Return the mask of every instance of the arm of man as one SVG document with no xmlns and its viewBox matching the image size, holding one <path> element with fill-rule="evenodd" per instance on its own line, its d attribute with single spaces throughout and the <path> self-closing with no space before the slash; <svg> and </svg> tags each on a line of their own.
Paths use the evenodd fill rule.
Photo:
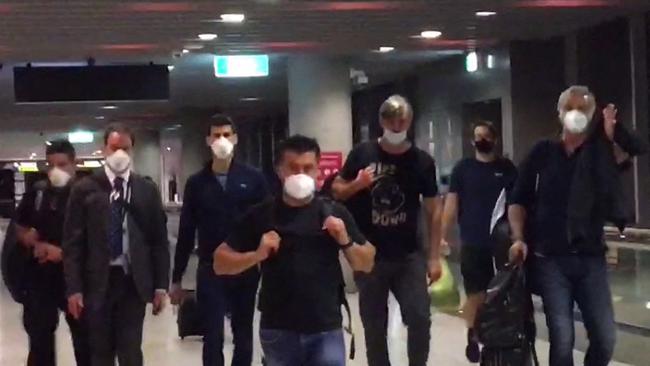
<svg viewBox="0 0 650 366">
<path fill-rule="evenodd" d="M 546 154 L 546 143 L 541 143 L 536 145 L 525 160 L 521 163 L 515 183 L 510 196 L 510 204 L 508 210 L 508 218 L 511 230 L 513 244 L 509 252 L 510 261 L 516 263 L 523 263 L 528 255 L 528 247 L 525 241 L 525 225 L 527 217 L 527 207 L 531 207 L 535 200 L 539 176 L 539 169 L 537 164 L 545 158 L 541 156 Z"/>
<path fill-rule="evenodd" d="M 441 245 L 448 245 L 449 239 L 449 232 L 457 220 L 459 199 L 457 193 L 450 192 L 445 196 L 444 203 L 444 207 L 442 216 L 441 229 Z"/>
<path fill-rule="evenodd" d="M 332 184 L 332 194 L 334 198 L 340 201 L 346 201 L 361 191 L 372 186 L 374 179 L 374 174 L 368 167 L 364 166 L 360 160 L 360 153 L 357 149 L 353 149 L 350 153 L 343 167 L 335 179 Z"/>
<path fill-rule="evenodd" d="M 331 216 L 326 219 L 324 226 L 337 241 L 340 245 L 345 246 L 343 250 L 344 255 L 353 270 L 361 272 L 370 273 L 374 267 L 376 250 L 374 246 L 368 242 L 361 232 L 349 211 L 341 206 L 337 206 L 335 216 Z M 351 243 L 353 245 L 347 246 Z"/>
<path fill-rule="evenodd" d="M 167 217 L 163 207 L 161 196 L 155 184 L 151 184 L 152 205 L 150 214 L 152 215 L 152 228 L 150 228 L 152 236 L 151 240 L 152 248 L 151 253 L 152 257 L 154 285 L 156 290 L 166 292 L 169 287 L 170 261 L 170 256 L 167 226 Z"/>
<path fill-rule="evenodd" d="M 441 222 L 441 246 L 448 245 L 449 239 L 449 232 L 456 222 L 458 217 L 459 195 L 462 184 L 461 179 L 462 163 L 458 163 L 454 168 L 451 175 L 449 191 L 446 195 L 444 201 L 444 205 Z"/>
<path fill-rule="evenodd" d="M 30 191 L 24 195 L 19 205 L 16 210 L 15 218 L 17 239 L 24 246 L 28 248 L 33 248 L 39 243 L 39 235 L 37 231 L 33 226 L 32 219 L 35 209 L 34 204 L 36 195 L 34 191 Z"/>
<path fill-rule="evenodd" d="M 172 304 L 179 304 L 183 298 L 182 283 L 182 279 L 185 271 L 186 271 L 191 254 L 195 246 L 195 242 L 197 223 L 195 204 L 195 178 L 190 178 L 186 184 L 183 196 L 183 205 L 182 205 L 174 259 L 174 266 L 172 274 L 172 286 L 170 295 Z"/>
<path fill-rule="evenodd" d="M 63 239 L 62 243 L 64 276 L 66 285 L 66 294 L 68 298 L 68 309 L 71 315 L 76 319 L 80 318 L 83 305 L 83 286 L 82 273 L 85 260 L 84 256 L 87 237 L 86 238 L 85 221 L 86 215 L 85 208 L 83 204 L 86 194 L 81 185 L 84 183 L 80 182 L 72 187 L 66 210 L 63 232 Z"/>
<path fill-rule="evenodd" d="M 420 166 L 422 176 L 421 185 L 421 193 L 428 221 L 430 225 L 429 234 L 430 245 L 428 265 L 428 275 L 430 283 L 437 281 L 440 277 L 442 273 L 442 268 L 440 258 L 441 226 L 442 206 L 437 183 L 437 176 L 435 162 L 428 154 L 422 152 L 421 167 Z"/>
<path fill-rule="evenodd" d="M 276 231 L 271 230 L 263 233 L 260 228 L 265 227 L 265 222 L 261 218 L 266 216 L 265 214 L 266 206 L 258 205 L 253 207 L 238 221 L 227 240 L 218 247 L 213 254 L 213 268 L 215 273 L 219 275 L 234 275 L 239 274 L 257 265 L 265 260 L 279 249 L 280 242 L 280 238 Z"/>
</svg>

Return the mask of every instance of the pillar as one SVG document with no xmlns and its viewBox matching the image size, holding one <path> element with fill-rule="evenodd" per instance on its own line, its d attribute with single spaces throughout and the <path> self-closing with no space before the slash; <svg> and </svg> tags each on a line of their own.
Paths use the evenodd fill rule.
<svg viewBox="0 0 650 366">
<path fill-rule="evenodd" d="M 288 62 L 289 120 L 289 134 L 300 134 L 317 138 L 323 151 L 342 152 L 345 156 L 352 149 L 352 118 L 351 89 L 349 73 L 349 65 L 342 59 L 303 55 L 291 57 Z"/>
<path fill-rule="evenodd" d="M 209 149 L 206 145 L 205 139 L 208 134 L 207 126 L 205 128 L 205 123 L 201 123 L 197 121 L 189 121 L 182 124 L 181 131 L 182 151 L 181 168 L 182 172 L 179 177 L 179 193 L 182 198 L 186 181 L 189 177 L 202 169 L 205 163 L 209 161 L 210 157 L 210 153 Z"/>
<path fill-rule="evenodd" d="M 322 151 L 331 152 L 340 152 L 345 156 L 350 152 L 353 143 L 351 89 L 348 64 L 340 59 L 312 56 L 296 56 L 289 59 L 288 66 L 289 112 L 289 135 L 298 134 L 316 138 L 319 142 Z M 347 290 L 351 292 L 356 291 L 352 271 L 347 261 L 342 258 L 341 263 Z"/>
<path fill-rule="evenodd" d="M 648 91 L 647 31 L 646 17 L 640 12 L 629 19 L 630 38 L 632 101 L 633 110 L 632 119 L 632 125 L 637 134 L 648 141 L 650 134 L 649 118 L 650 102 Z M 634 208 L 638 225 L 645 228 L 650 228 L 650 157 L 646 154 L 635 159 L 634 170 L 634 192 L 635 204 Z"/>
</svg>

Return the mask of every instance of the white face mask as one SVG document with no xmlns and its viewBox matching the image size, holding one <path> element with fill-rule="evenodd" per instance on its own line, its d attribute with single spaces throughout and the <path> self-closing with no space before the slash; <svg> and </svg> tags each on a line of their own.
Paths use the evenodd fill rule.
<svg viewBox="0 0 650 366">
<path fill-rule="evenodd" d="M 315 191 L 315 182 L 313 178 L 305 174 L 295 174 L 297 175 L 292 175 L 286 178 L 284 184 L 284 190 L 286 194 L 295 199 L 301 200 L 306 199 L 313 195 Z"/>
<path fill-rule="evenodd" d="M 385 129 L 384 132 L 383 137 L 389 144 L 394 145 L 398 145 L 404 142 L 407 138 L 407 131 L 398 132 L 394 132 L 388 129 Z"/>
<path fill-rule="evenodd" d="M 61 188 L 66 186 L 71 179 L 71 175 L 67 172 L 57 167 L 53 167 L 48 173 L 48 178 L 52 186 L 56 188 Z"/>
<path fill-rule="evenodd" d="M 563 123 L 565 127 L 570 133 L 577 134 L 583 133 L 587 128 L 589 121 L 588 117 L 581 111 L 577 110 L 572 110 L 565 113 L 563 117 Z"/>
<path fill-rule="evenodd" d="M 219 159 L 226 159 L 231 156 L 234 149 L 234 144 L 228 139 L 224 137 L 220 137 L 213 142 L 210 147 L 214 155 Z"/>
<path fill-rule="evenodd" d="M 131 159 L 129 155 L 123 150 L 119 149 L 105 159 L 107 165 L 111 171 L 117 175 L 121 175 L 125 173 L 130 168 L 131 164 Z"/>
</svg>

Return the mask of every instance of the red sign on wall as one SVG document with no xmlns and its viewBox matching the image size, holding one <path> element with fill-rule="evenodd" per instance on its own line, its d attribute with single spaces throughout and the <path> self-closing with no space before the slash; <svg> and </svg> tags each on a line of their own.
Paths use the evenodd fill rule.
<svg viewBox="0 0 650 366">
<path fill-rule="evenodd" d="M 340 152 L 322 152 L 320 162 L 320 171 L 318 179 L 318 188 L 322 187 L 324 180 L 334 174 L 337 174 L 341 169 L 343 165 L 343 154 Z"/>
</svg>

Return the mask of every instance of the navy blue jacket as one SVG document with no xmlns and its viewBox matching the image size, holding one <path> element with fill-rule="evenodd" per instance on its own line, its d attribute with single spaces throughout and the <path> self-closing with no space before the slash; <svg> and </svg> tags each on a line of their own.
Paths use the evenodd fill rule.
<svg viewBox="0 0 650 366">
<path fill-rule="evenodd" d="M 195 235 L 198 230 L 198 244 L 200 263 L 204 264 L 212 262 L 212 255 L 214 251 L 228 236 L 234 224 L 250 207 L 264 200 L 268 194 L 267 182 L 261 172 L 245 164 L 233 161 L 227 176 L 226 189 L 224 190 L 211 169 L 211 164 L 207 164 L 205 168 L 188 179 L 185 188 L 176 248 L 172 281 L 176 283 L 180 282 L 188 264 L 189 258 L 195 246 Z"/>
</svg>

